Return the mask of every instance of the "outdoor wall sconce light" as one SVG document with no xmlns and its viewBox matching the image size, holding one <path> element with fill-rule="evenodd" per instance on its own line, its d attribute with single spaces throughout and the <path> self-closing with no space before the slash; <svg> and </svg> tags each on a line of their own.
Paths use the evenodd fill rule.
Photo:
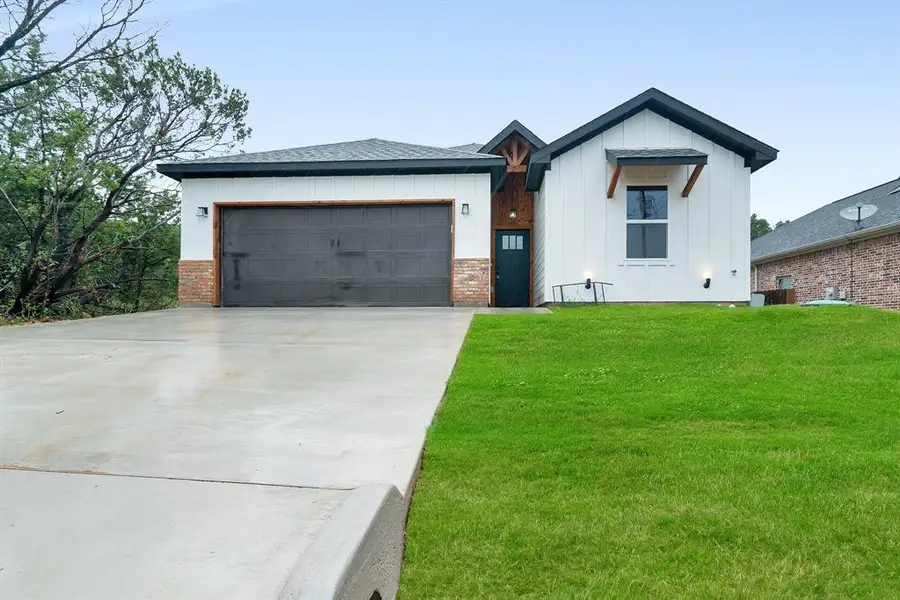
<svg viewBox="0 0 900 600">
<path fill-rule="evenodd" d="M 206 206 L 199 206 L 197 209 L 196 216 L 200 218 L 204 218 L 208 217 L 208 207 Z"/>
<path fill-rule="evenodd" d="M 709 289 L 711 284 L 711 279 L 710 277 L 706 277 L 703 284 L 703 288 L 705 289 Z"/>
<path fill-rule="evenodd" d="M 737 275 L 737 269 L 732 269 L 731 272 L 732 275 L 735 276 Z"/>
<path fill-rule="evenodd" d="M 515 221 L 517 217 L 517 211 L 515 207 L 512 207 L 509 212 L 509 216 L 510 220 Z"/>
<path fill-rule="evenodd" d="M 469 215 L 470 210 L 469 208 L 469 204 L 467 203 L 463 203 L 461 207 L 461 214 L 464 215 Z"/>
<path fill-rule="evenodd" d="M 592 279 L 589 277 L 587 277 L 585 283 L 585 287 L 586 289 L 590 289 L 592 285 Z"/>
</svg>

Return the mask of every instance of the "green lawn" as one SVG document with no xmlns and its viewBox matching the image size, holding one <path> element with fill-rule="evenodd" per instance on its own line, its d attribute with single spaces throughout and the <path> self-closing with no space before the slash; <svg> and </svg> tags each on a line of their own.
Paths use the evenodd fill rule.
<svg viewBox="0 0 900 600">
<path fill-rule="evenodd" d="M 610 307 L 561 310 L 551 315 L 477 316 L 459 358 L 443 404 L 428 435 L 422 473 L 413 496 L 401 588 L 401 598 L 566 598 L 637 597 L 673 598 L 896 597 L 900 594 L 900 314 L 853 307 L 810 308 Z"/>
</svg>

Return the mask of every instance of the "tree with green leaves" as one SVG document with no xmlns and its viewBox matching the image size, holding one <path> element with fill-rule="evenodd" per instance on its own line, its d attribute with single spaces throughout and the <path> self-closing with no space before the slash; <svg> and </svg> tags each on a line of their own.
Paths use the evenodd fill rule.
<svg viewBox="0 0 900 600">
<path fill-rule="evenodd" d="M 757 213 L 751 214 L 750 222 L 751 240 L 756 239 L 772 231 L 772 227 L 766 219 L 758 218 Z"/>
<path fill-rule="evenodd" d="M 231 148 L 251 134 L 245 122 L 248 102 L 244 93 L 223 84 L 212 70 L 188 65 L 180 56 L 162 57 L 153 38 L 134 48 L 126 38 L 101 58 L 68 66 L 63 72 L 52 72 L 41 36 L 36 34 L 25 44 L 17 44 L 3 56 L 0 83 L 4 105 L 20 108 L 0 114 L 0 303 L 10 315 L 57 313 L 77 314 L 155 308 L 159 303 L 145 303 L 145 297 L 176 286 L 178 194 L 154 173 L 155 162 L 182 159 Z M 29 73 L 43 73 L 40 77 L 9 87 L 9 83 L 26 81 Z"/>
</svg>

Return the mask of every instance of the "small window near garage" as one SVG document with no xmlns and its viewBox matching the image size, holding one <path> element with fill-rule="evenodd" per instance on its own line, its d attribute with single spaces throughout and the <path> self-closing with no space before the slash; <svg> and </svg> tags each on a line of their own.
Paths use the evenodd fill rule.
<svg viewBox="0 0 900 600">
<path fill-rule="evenodd" d="M 667 187 L 652 187 L 627 187 L 626 257 L 630 259 L 667 259 L 668 199 Z"/>
<path fill-rule="evenodd" d="M 776 280 L 777 285 L 777 289 L 792 289 L 792 277 L 788 276 L 779 276 Z"/>
</svg>

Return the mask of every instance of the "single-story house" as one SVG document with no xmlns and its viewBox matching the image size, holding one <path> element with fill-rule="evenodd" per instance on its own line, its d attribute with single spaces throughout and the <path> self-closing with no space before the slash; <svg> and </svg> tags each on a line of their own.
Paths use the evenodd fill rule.
<svg viewBox="0 0 900 600">
<path fill-rule="evenodd" d="M 826 298 L 848 300 L 861 304 L 885 308 L 900 309 L 900 178 L 898 178 L 826 205 L 782 226 L 752 242 L 751 255 L 752 283 L 755 290 L 794 289 L 797 302 Z M 877 207 L 876 212 L 867 218 L 858 211 L 867 206 Z M 850 220 L 841 216 L 841 210 L 850 209 L 847 215 L 865 218 Z"/>
<path fill-rule="evenodd" d="M 591 301 L 595 281 L 611 282 L 605 297 L 611 302 L 747 302 L 750 291 L 749 254 L 750 174 L 777 159 L 776 149 L 658 90 L 652 88 L 548 144 L 516 120 L 486 143 L 444 148 L 373 139 L 162 164 L 157 171 L 182 183 L 180 301 L 226 306 L 351 305 L 444 306 L 454 304 L 510 306 L 539 305 L 564 299 Z"/>
</svg>

